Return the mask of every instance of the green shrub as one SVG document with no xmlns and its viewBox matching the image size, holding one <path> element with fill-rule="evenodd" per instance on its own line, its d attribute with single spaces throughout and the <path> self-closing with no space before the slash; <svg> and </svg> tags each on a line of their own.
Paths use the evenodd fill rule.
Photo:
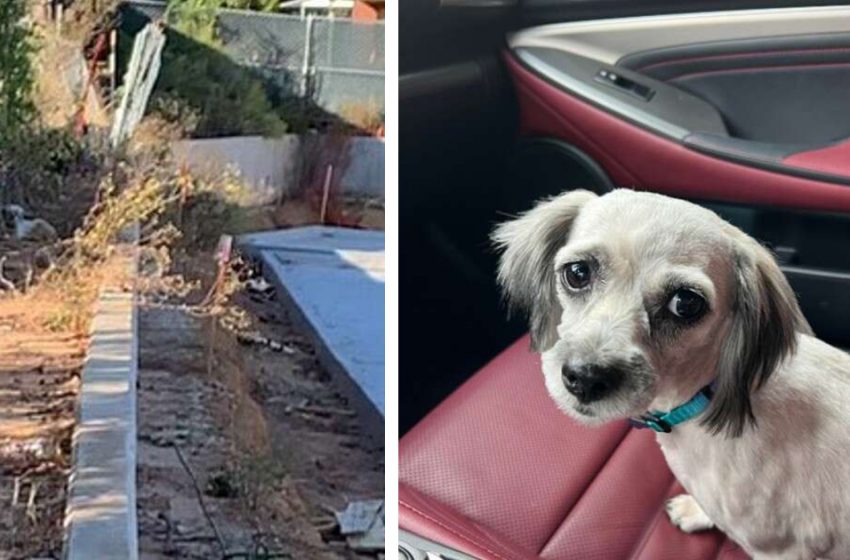
<svg viewBox="0 0 850 560">
<path fill-rule="evenodd" d="M 0 4 L 0 148 L 15 144 L 32 121 L 36 113 L 32 98 L 34 83 L 34 75 L 32 65 L 32 56 L 35 50 L 31 32 L 24 19 L 27 14 L 28 4 L 26 0 L 3 0 Z"/>
<path fill-rule="evenodd" d="M 162 67 L 153 101 L 153 107 L 168 104 L 194 116 L 193 136 L 208 137 L 235 135 L 251 135 L 278 136 L 287 132 L 287 126 L 269 99 L 263 83 L 212 45 L 195 40 L 171 28 L 164 51 Z"/>
<path fill-rule="evenodd" d="M 286 114 L 270 95 L 263 79 L 235 62 L 223 52 L 216 35 L 216 14 L 218 9 L 227 7 L 270 10 L 274 7 L 274 2 L 263 0 L 174 0 L 169 3 L 167 17 L 169 23 L 161 70 L 150 106 L 151 112 L 166 122 L 182 128 L 185 136 L 210 137 L 237 135 L 280 136 L 288 131 Z M 130 33 L 124 33 L 120 39 L 122 60 L 128 61 L 133 38 Z"/>
</svg>

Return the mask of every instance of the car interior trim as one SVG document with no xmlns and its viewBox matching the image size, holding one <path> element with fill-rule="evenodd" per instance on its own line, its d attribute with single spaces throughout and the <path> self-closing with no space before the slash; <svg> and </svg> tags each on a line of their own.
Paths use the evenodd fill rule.
<svg viewBox="0 0 850 560">
<path fill-rule="evenodd" d="M 531 47 L 542 47 L 562 50 L 614 65 L 623 57 L 635 52 L 657 49 L 698 42 L 761 38 L 782 35 L 846 32 L 850 27 L 850 6 L 826 6 L 724 11 L 622 18 L 551 24 L 529 28 L 509 35 L 508 40 L 510 48 Z"/>
</svg>

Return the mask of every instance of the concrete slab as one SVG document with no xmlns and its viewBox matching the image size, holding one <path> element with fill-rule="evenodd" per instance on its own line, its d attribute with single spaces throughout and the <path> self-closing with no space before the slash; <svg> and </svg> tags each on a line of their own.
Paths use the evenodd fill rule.
<svg viewBox="0 0 850 560">
<path fill-rule="evenodd" d="M 79 416 L 74 435 L 74 463 L 70 479 L 65 521 L 65 557 L 69 560 L 113 559 L 132 560 L 138 558 L 136 509 L 136 422 L 137 322 L 133 294 L 117 291 L 106 291 L 101 295 L 93 322 L 91 343 L 82 376 Z"/>
<path fill-rule="evenodd" d="M 384 358 L 384 232 L 317 226 L 311 226 L 242 236 L 237 242 L 242 251 L 261 260 L 267 280 L 273 283 L 298 311 L 320 347 L 326 366 L 346 376 L 378 414 L 383 432 L 385 367 Z"/>
</svg>

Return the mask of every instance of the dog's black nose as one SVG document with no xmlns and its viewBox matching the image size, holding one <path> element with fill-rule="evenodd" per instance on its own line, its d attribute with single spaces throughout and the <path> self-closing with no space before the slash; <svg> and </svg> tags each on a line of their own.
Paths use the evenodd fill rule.
<svg viewBox="0 0 850 560">
<path fill-rule="evenodd" d="M 585 404 L 599 400 L 611 394 L 621 384 L 623 377 L 622 369 L 617 368 L 598 366 L 587 366 L 577 369 L 572 369 L 565 365 L 562 369 L 562 380 L 567 390 L 577 398 L 581 403 Z"/>
</svg>

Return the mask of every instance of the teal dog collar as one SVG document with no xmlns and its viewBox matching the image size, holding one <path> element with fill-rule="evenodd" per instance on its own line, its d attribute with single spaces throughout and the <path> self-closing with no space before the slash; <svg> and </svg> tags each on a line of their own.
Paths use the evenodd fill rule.
<svg viewBox="0 0 850 560">
<path fill-rule="evenodd" d="M 673 427 L 694 418 L 705 410 L 709 405 L 713 392 L 710 384 L 704 388 L 688 401 L 668 412 L 650 411 L 638 418 L 630 418 L 629 422 L 632 427 L 640 429 L 649 429 L 661 433 L 670 433 Z"/>
</svg>

